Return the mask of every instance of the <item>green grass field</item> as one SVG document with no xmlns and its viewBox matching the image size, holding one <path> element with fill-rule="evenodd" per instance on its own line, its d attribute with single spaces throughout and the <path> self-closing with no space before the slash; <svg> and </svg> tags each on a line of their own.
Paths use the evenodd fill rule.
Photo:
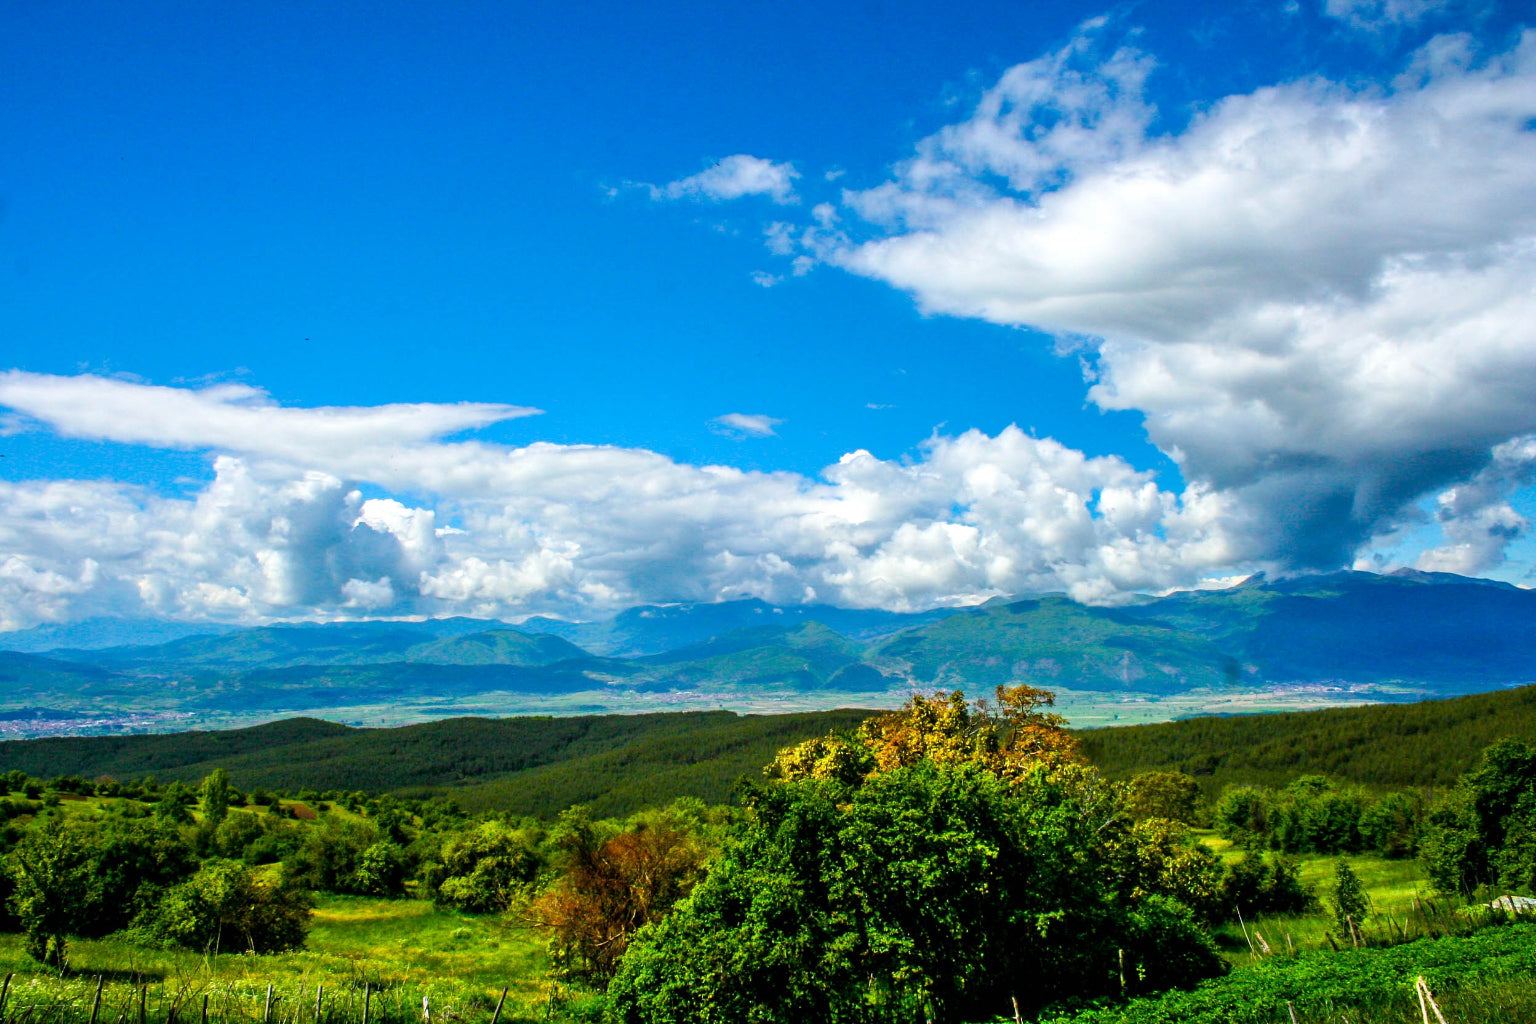
<svg viewBox="0 0 1536 1024">
<path fill-rule="evenodd" d="M 174 1008 L 178 1020 L 197 1021 L 206 995 L 211 1019 L 221 1021 L 262 1021 L 269 985 L 273 986 L 273 1021 L 296 1024 L 314 1023 L 317 988 L 323 985 L 322 1020 L 361 1021 L 366 984 L 370 1022 L 423 1021 L 423 997 L 433 1020 L 489 1020 L 503 988 L 509 989 L 501 1020 L 511 1022 L 544 1020 L 549 996 L 542 939 L 503 918 L 441 910 L 426 901 L 328 897 L 318 905 L 306 950 L 271 956 L 224 954 L 213 956 L 153 950 L 118 941 L 74 941 L 70 947 L 71 970 L 62 977 L 28 959 L 18 935 L 0 935 L 0 971 L 14 974 L 3 1013 L 5 1020 L 88 1020 L 98 978 L 103 979 L 101 1022 L 137 1022 L 141 983 L 147 1020 L 165 1021 Z"/>
<path fill-rule="evenodd" d="M 1259 915 L 1239 922 L 1235 915 L 1215 928 L 1214 935 L 1228 961 L 1236 968 L 1255 961 L 1249 942 L 1262 958 L 1265 943 L 1274 953 L 1352 947 L 1354 943 L 1347 931 L 1340 929 L 1328 904 L 1328 894 L 1334 882 L 1339 856 L 1299 857 L 1301 880 L 1315 890 L 1321 905 L 1317 911 L 1303 915 Z M 1353 854 L 1343 857 L 1358 876 L 1369 897 L 1372 908 L 1364 921 L 1358 923 L 1367 942 L 1390 935 L 1399 939 L 1406 928 L 1409 935 L 1420 934 L 1430 925 L 1423 920 L 1425 898 L 1450 913 L 1450 905 L 1442 898 L 1435 898 L 1422 865 L 1415 859 L 1391 859 L 1370 854 Z M 1230 861 L 1242 855 L 1231 843 L 1212 834 L 1202 833 L 1199 840 Z"/>
</svg>

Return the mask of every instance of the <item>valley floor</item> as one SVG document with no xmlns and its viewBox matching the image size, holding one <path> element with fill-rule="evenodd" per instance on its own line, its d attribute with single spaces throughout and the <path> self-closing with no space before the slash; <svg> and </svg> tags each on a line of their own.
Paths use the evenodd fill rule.
<svg viewBox="0 0 1536 1024">
<path fill-rule="evenodd" d="M 27 708 L 27 716 L 1 710 L 0 739 L 138 734 L 244 728 L 299 715 L 359 727 L 393 727 L 467 716 L 582 715 L 729 710 L 741 714 L 781 714 L 851 707 L 881 709 L 898 707 L 915 692 L 910 686 L 868 691 L 766 691 L 760 692 L 684 690 L 669 693 L 643 692 L 610 688 L 561 694 L 490 692 L 454 699 L 397 699 L 382 703 L 295 707 L 251 712 L 126 707 L 109 711 L 83 706 L 52 714 Z M 1252 689 L 1198 689 L 1172 694 L 1150 692 L 1055 689 L 1058 709 L 1075 729 L 1166 722 L 1199 715 L 1233 715 L 1306 710 L 1416 701 L 1434 696 L 1425 690 L 1385 684 L 1339 685 L 1300 683 Z"/>
</svg>

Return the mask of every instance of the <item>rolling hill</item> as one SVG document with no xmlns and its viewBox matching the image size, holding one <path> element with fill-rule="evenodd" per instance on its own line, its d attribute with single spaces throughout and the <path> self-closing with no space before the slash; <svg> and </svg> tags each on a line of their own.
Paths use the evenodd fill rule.
<svg viewBox="0 0 1536 1024">
<path fill-rule="evenodd" d="M 861 709 L 803 714 L 741 717 L 729 711 L 498 719 L 462 718 L 388 729 L 357 729 L 312 719 L 289 719 L 246 729 L 112 737 L 66 737 L 0 742 L 0 770 L 20 770 L 39 777 L 70 775 L 194 782 L 218 766 L 226 769 L 237 786 L 291 789 L 450 792 L 465 808 L 551 814 L 580 801 L 592 804 L 601 814 L 619 814 L 684 794 L 722 803 L 740 775 L 757 773 L 780 747 L 833 730 L 852 727 L 872 713 Z"/>
</svg>

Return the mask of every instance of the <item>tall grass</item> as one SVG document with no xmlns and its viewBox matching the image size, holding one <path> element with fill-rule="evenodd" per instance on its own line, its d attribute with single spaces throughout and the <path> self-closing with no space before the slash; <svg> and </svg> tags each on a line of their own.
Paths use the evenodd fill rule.
<svg viewBox="0 0 1536 1024">
<path fill-rule="evenodd" d="M 1250 915 L 1240 925 L 1235 910 L 1212 931 L 1219 948 L 1234 967 L 1245 966 L 1266 955 L 1255 938 L 1260 935 L 1271 950 L 1269 955 L 1317 950 L 1355 948 L 1357 941 L 1368 945 L 1393 944 L 1425 936 L 1465 934 L 1474 924 L 1469 918 L 1456 916 L 1462 902 L 1434 896 L 1422 866 L 1415 859 L 1392 859 L 1370 854 L 1344 855 L 1370 898 L 1370 913 L 1356 925 L 1356 936 L 1337 924 L 1326 901 L 1340 857 L 1320 855 L 1300 858 L 1300 878 L 1319 894 L 1320 908 L 1302 915 Z M 1227 841 L 1205 833 L 1200 840 L 1229 862 L 1244 855 Z M 1250 940 L 1258 952 L 1250 953 Z"/>
</svg>

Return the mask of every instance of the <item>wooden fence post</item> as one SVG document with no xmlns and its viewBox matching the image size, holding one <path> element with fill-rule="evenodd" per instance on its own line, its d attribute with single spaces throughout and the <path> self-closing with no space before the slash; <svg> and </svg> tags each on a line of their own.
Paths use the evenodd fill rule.
<svg viewBox="0 0 1536 1024">
<path fill-rule="evenodd" d="M 271 1011 L 273 999 L 273 987 L 270 983 L 267 987 L 264 1011 L 263 1014 L 263 1024 L 270 1024 L 271 1020 Z"/>
<path fill-rule="evenodd" d="M 495 1008 L 491 1022 L 491 1024 L 499 1024 L 499 1020 L 506 997 L 508 989 L 504 987 L 501 993 Z"/>
<path fill-rule="evenodd" d="M 371 997 L 371 991 L 369 985 L 365 981 L 364 992 L 364 1003 L 362 1019 L 362 1024 L 369 1024 L 369 1016 Z"/>
<path fill-rule="evenodd" d="M 98 976 L 98 982 L 95 990 L 92 1008 L 89 1020 L 89 1024 L 96 1024 L 99 1014 L 102 997 L 104 980 L 104 976 Z"/>
<path fill-rule="evenodd" d="M 317 986 L 314 1016 L 315 1024 L 320 1024 L 322 1017 L 323 983 Z"/>
<path fill-rule="evenodd" d="M 1420 996 L 1421 1012 L 1425 1024 L 1429 1023 L 1428 1009 L 1432 1009 L 1439 1024 L 1446 1024 L 1446 1021 L 1438 1006 L 1434 1000 L 1426 981 L 1423 976 L 1417 976 L 1416 981 L 1416 987 Z"/>
</svg>

